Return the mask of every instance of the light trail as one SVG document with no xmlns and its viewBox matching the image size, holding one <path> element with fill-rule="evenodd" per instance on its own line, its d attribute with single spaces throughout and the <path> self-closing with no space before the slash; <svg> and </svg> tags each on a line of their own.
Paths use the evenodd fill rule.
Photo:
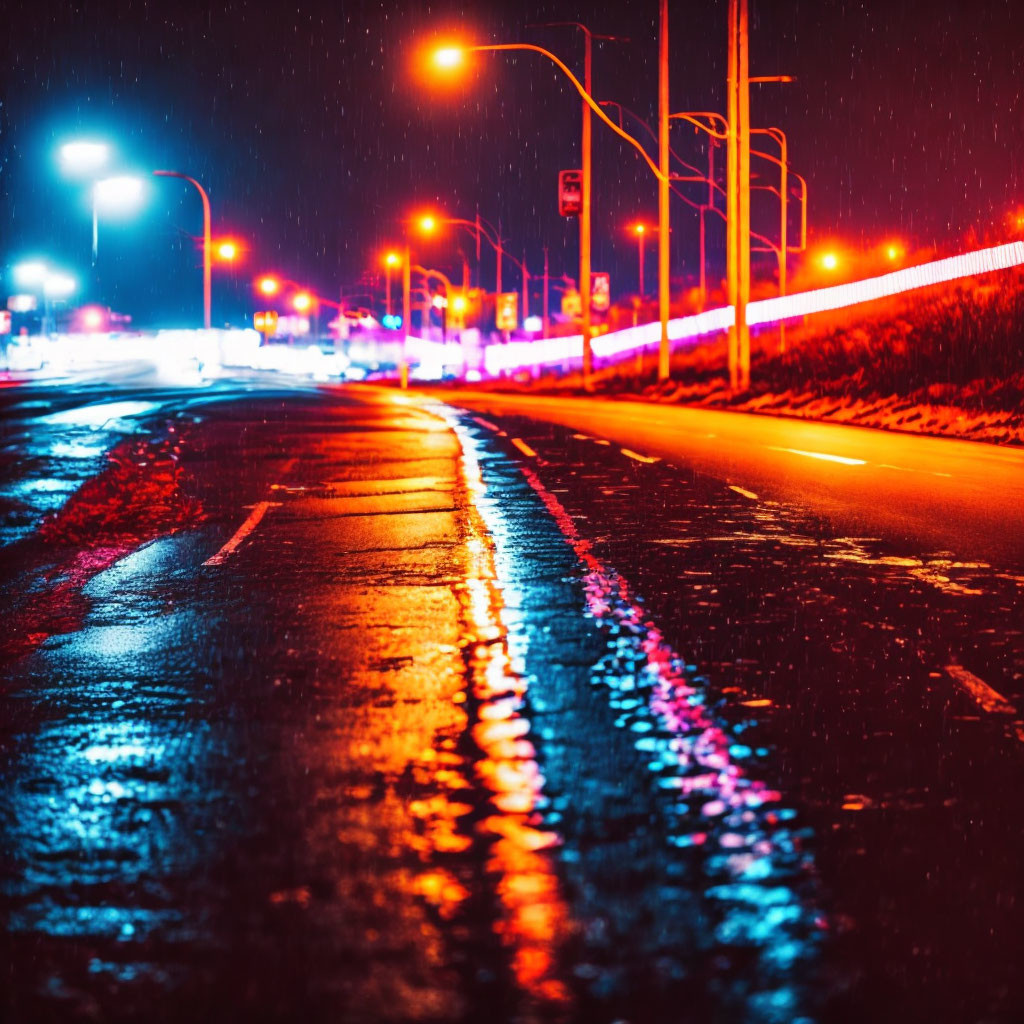
<svg viewBox="0 0 1024 1024">
<path fill-rule="evenodd" d="M 877 277 L 785 296 L 751 302 L 747 308 L 748 324 L 756 326 L 843 308 L 926 287 L 1024 265 L 1024 242 L 1017 241 L 899 270 Z M 487 374 L 494 376 L 530 367 L 565 363 L 582 358 L 582 337 L 576 335 L 568 337 L 514 342 L 499 346 L 489 346 L 484 354 Z M 595 356 L 609 358 L 659 344 L 660 330 L 659 323 L 648 323 L 593 338 L 592 345 Z M 734 318 L 732 305 L 669 321 L 669 340 L 677 342 L 727 330 Z"/>
</svg>

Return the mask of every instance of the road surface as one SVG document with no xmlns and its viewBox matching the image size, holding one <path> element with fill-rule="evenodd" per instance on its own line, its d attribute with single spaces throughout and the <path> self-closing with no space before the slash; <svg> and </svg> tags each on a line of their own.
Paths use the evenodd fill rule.
<svg viewBox="0 0 1024 1024">
<path fill-rule="evenodd" d="M 972 559 L 901 538 L 844 530 L 811 502 L 772 498 L 757 479 L 710 472 L 647 446 L 493 410 L 487 415 L 385 390 L 275 385 L 256 379 L 191 388 L 22 388 L 3 391 L 2 528 L 5 637 L 0 695 L 0 953 L 3 1018 L 17 1021 L 179 1019 L 694 1021 L 1019 1020 L 1022 1013 L 1019 803 L 1024 753 L 1021 573 L 1008 561 Z"/>
<path fill-rule="evenodd" d="M 990 558 L 1024 567 L 1024 451 L 993 445 L 777 417 L 627 401 L 459 392 L 440 392 L 460 406 L 496 413 L 517 413 L 594 434 L 641 453 L 665 459 L 734 484 L 761 497 L 798 504 L 828 517 L 837 527 L 859 535 L 871 532 L 933 550 L 950 550 L 965 558 Z"/>
</svg>

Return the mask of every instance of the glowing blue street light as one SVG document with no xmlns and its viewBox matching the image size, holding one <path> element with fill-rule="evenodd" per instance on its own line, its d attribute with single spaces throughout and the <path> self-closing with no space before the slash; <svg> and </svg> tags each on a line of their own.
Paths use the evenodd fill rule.
<svg viewBox="0 0 1024 1024">
<path fill-rule="evenodd" d="M 86 140 L 77 140 L 63 144 L 59 150 L 60 165 L 64 173 L 70 176 L 92 176 L 107 164 L 110 154 L 110 148 L 106 143 Z"/>
</svg>

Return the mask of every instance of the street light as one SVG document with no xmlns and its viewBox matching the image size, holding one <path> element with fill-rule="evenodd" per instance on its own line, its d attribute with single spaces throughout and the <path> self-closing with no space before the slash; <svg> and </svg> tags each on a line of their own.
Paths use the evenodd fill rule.
<svg viewBox="0 0 1024 1024">
<path fill-rule="evenodd" d="M 644 240 L 646 232 L 646 226 L 642 223 L 637 223 L 633 229 L 637 238 L 638 248 L 639 285 L 638 292 L 641 299 L 644 295 Z"/>
<path fill-rule="evenodd" d="M 216 257 L 220 260 L 227 262 L 231 262 L 238 258 L 240 254 L 240 249 L 239 244 L 231 240 L 222 240 L 216 244 L 215 249 Z"/>
<path fill-rule="evenodd" d="M 109 159 L 110 147 L 102 142 L 86 140 L 76 140 L 63 144 L 59 149 L 59 156 L 62 169 L 66 174 L 74 176 L 89 176 L 93 174 L 105 165 Z"/>
<path fill-rule="evenodd" d="M 503 248 L 501 237 L 497 229 L 477 213 L 475 221 L 470 221 L 462 218 L 446 217 L 438 219 L 430 218 L 434 225 L 442 224 L 462 227 L 472 232 L 477 242 L 477 257 L 479 263 L 479 250 L 481 238 L 486 239 L 496 252 L 496 293 L 502 293 L 502 260 L 507 257 L 520 269 L 522 276 L 522 297 L 524 318 L 528 312 L 528 300 L 530 275 L 524 259 L 521 261 Z"/>
<path fill-rule="evenodd" d="M 204 314 L 204 328 L 209 330 L 211 325 L 211 224 L 210 207 L 209 198 L 205 190 L 197 180 L 180 172 L 164 170 L 154 170 L 152 175 L 157 176 L 178 178 L 186 181 L 196 188 L 201 197 L 203 213 L 203 292 Z"/>
<path fill-rule="evenodd" d="M 41 287 L 49 273 L 49 269 L 44 261 L 32 260 L 15 265 L 12 269 L 12 275 L 15 282 L 19 287 L 28 288 Z"/>
<path fill-rule="evenodd" d="M 386 311 L 389 318 L 392 314 L 392 300 L 391 277 L 392 268 L 398 265 L 401 261 L 399 255 L 393 251 L 387 253 L 384 258 L 386 283 Z"/>
<path fill-rule="evenodd" d="M 821 259 L 821 263 L 824 269 L 831 271 L 837 269 L 839 262 L 837 254 L 830 251 L 822 255 Z"/>
<path fill-rule="evenodd" d="M 527 51 L 538 53 L 554 63 L 570 81 L 585 103 L 610 129 L 635 148 L 659 181 L 659 307 L 661 326 L 661 342 L 659 356 L 659 378 L 667 380 L 669 373 L 669 349 L 668 326 L 669 302 L 669 215 L 668 190 L 670 179 L 668 164 L 668 23 L 667 0 L 660 0 L 659 93 L 660 114 L 659 161 L 655 163 L 640 143 L 610 119 L 592 96 L 588 87 L 579 81 L 566 64 L 550 51 L 534 44 L 521 43 L 501 44 L 480 44 L 460 47 L 448 46 L 433 52 L 433 63 L 439 68 L 450 70 L 463 62 L 465 54 L 470 52 Z M 581 220 L 581 275 L 580 286 L 583 309 L 583 371 L 585 383 L 589 383 L 592 371 L 592 354 L 590 333 L 589 292 L 590 265 L 589 252 L 589 233 L 584 237 L 584 225 Z M 585 117 L 582 153 L 584 182 L 589 184 L 591 167 L 589 117 Z M 583 196 L 585 209 L 581 212 L 589 225 L 589 187 Z"/>
<path fill-rule="evenodd" d="M 279 292 L 281 284 L 279 280 L 272 276 L 267 275 L 258 279 L 257 284 L 257 289 L 264 295 L 269 297 L 275 295 Z"/>
<path fill-rule="evenodd" d="M 405 243 L 402 261 L 402 291 L 403 307 L 401 328 L 402 332 L 400 361 L 399 365 L 400 387 L 404 390 L 408 388 L 408 340 L 411 327 L 411 251 L 410 230 L 414 225 L 422 234 L 431 234 L 436 230 L 438 221 L 436 217 L 430 214 L 422 214 L 405 224 Z"/>
</svg>

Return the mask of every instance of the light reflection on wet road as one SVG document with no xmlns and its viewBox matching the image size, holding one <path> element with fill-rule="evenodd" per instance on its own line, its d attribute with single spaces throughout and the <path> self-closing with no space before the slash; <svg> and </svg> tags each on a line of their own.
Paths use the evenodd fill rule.
<svg viewBox="0 0 1024 1024">
<path fill-rule="evenodd" d="M 506 417 L 489 424 L 446 407 L 372 394 L 247 393 L 227 388 L 221 395 L 141 392 L 42 399 L 33 391 L 7 410 L 3 471 L 5 616 L 32 640 L 7 641 L 0 705 L 0 901 L 6 1020 L 136 1019 L 726 1021 L 1015 1020 L 1024 1009 L 1018 891 L 1022 683 L 1021 581 L 1013 569 L 836 534 L 822 519 L 558 428 Z"/>
</svg>

